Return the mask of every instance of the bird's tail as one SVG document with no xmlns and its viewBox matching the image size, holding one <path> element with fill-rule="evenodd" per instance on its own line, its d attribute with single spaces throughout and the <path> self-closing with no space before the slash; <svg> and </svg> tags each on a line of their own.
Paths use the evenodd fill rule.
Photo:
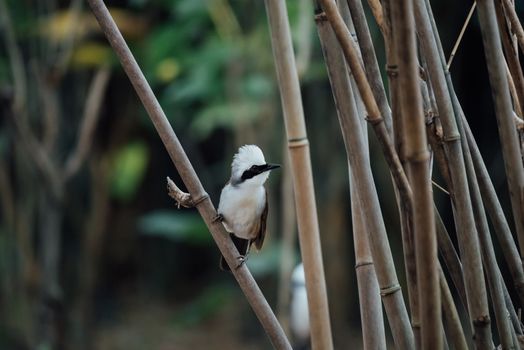
<svg viewBox="0 0 524 350">
<path fill-rule="evenodd" d="M 250 240 L 239 238 L 234 235 L 235 234 L 230 233 L 230 236 L 233 242 L 238 250 L 240 254 L 240 255 L 245 257 L 248 253 L 250 245 Z M 222 255 L 220 258 L 220 268 L 225 271 L 231 271 L 231 269 Z M 242 262 L 240 261 L 237 263 L 239 264 Z"/>
</svg>

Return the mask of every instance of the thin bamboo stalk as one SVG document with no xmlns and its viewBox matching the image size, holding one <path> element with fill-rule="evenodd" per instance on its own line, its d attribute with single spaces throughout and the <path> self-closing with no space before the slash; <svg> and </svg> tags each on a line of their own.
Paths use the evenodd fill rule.
<svg viewBox="0 0 524 350">
<path fill-rule="evenodd" d="M 475 172 L 478 180 L 482 198 L 500 244 L 512 277 L 515 289 L 516 289 L 521 305 L 524 305 L 524 271 L 521 260 L 508 223 L 500 203 L 497 197 L 496 191 L 490 177 L 468 123 L 466 119 L 463 119 L 464 128 L 472 156 Z"/>
<path fill-rule="evenodd" d="M 347 0 L 358 41 L 363 63 L 366 68 L 366 76 L 370 84 L 370 87 L 375 97 L 389 135 L 393 136 L 392 119 L 391 110 L 388 103 L 377 60 L 361 0 Z M 407 202 L 400 197 L 399 192 L 395 187 L 395 193 L 400 214 L 400 218 L 404 259 L 404 264 L 406 273 L 408 297 L 411 313 L 411 323 L 415 338 L 416 344 L 419 344 L 420 334 L 420 326 L 418 300 L 417 284 L 415 260 L 414 241 L 412 232 L 413 228 L 413 210 L 411 202 Z M 375 8 L 374 14 L 381 17 L 376 19 L 384 21 L 381 4 L 371 1 L 369 5 Z M 396 84 L 397 74 L 390 75 L 390 87 L 393 96 L 397 91 L 392 86 Z M 396 149 L 403 164 L 403 154 L 399 152 L 399 148 Z M 401 129 L 398 124 L 394 130 L 396 134 Z M 394 46 L 392 42 L 388 42 L 388 49 Z M 398 99 L 393 98 L 393 103 Z M 351 28 L 350 31 L 353 35 Z"/>
<path fill-rule="evenodd" d="M 427 146 L 424 116 L 418 79 L 418 64 L 415 40 L 415 32 L 413 14 L 413 3 L 409 0 L 391 2 L 391 14 L 392 30 L 398 63 L 399 77 L 399 89 L 401 108 L 401 118 L 408 173 L 413 191 L 414 235 L 418 292 L 421 326 L 421 349 L 441 349 L 443 345 L 441 333 L 441 309 L 440 292 L 438 276 L 437 241 L 435 231 L 435 220 L 433 214 L 433 198 L 431 188 L 429 162 L 429 154 Z"/>
<path fill-rule="evenodd" d="M 366 20 L 365 14 L 361 0 L 347 0 L 352 20 L 358 40 L 363 63 L 366 68 L 365 73 L 370 85 L 370 87 L 377 102 L 381 115 L 383 116 L 386 127 L 390 135 L 392 134 L 391 110 L 389 106 L 379 67 L 370 32 Z"/>
<path fill-rule="evenodd" d="M 361 211 L 364 215 L 365 225 L 367 231 L 370 235 L 371 252 L 386 311 L 395 342 L 400 349 L 414 349 L 414 337 L 409 325 L 409 319 L 396 274 L 374 183 L 370 168 L 364 153 L 365 145 L 359 120 L 354 118 L 350 111 L 352 107 L 348 104 L 347 93 L 351 88 L 347 74 L 340 74 L 346 71 L 343 55 L 336 43 L 336 38 L 323 13 L 316 14 L 317 26 L 335 101 L 343 135 L 346 142 L 346 149 L 351 169 L 354 188 L 361 203 Z"/>
<path fill-rule="evenodd" d="M 521 24 L 517 15 L 513 4 L 508 0 L 499 0 L 503 3 L 505 13 L 509 20 L 511 24 L 512 30 L 516 36 L 519 45 L 522 51 L 524 51 L 524 30 Z"/>
<path fill-rule="evenodd" d="M 447 326 L 447 331 L 446 335 L 453 349 L 458 350 L 464 350 L 468 349 L 465 336 L 463 331 L 458 313 L 450 290 L 441 267 L 439 269 L 439 278 L 442 301 L 442 314 Z"/>
<path fill-rule="evenodd" d="M 199 180 L 197 175 L 155 96 L 105 5 L 102 0 L 88 0 L 89 4 L 101 28 L 114 50 L 153 123 L 163 143 L 177 170 L 193 199 L 199 212 L 207 225 L 219 249 L 229 265 L 233 266 L 237 263 L 238 251 L 225 231 L 222 224 L 215 219 L 216 211 L 210 199 Z M 271 309 L 245 264 L 232 271 L 242 290 L 276 349 L 291 349 L 290 344 Z"/>
<path fill-rule="evenodd" d="M 496 1 L 495 6 L 497 17 L 497 21 L 504 51 L 509 71 L 514 83 L 516 96 L 514 99 L 514 103 L 520 107 L 515 109 L 519 115 L 522 115 L 522 108 L 524 105 L 524 78 L 522 68 L 518 60 L 518 56 L 512 44 L 511 39 L 506 28 L 507 26 L 501 2 Z"/>
<path fill-rule="evenodd" d="M 273 51 L 284 114 L 289 152 L 292 167 L 300 246 L 304 266 L 310 316 L 312 349 L 329 349 L 333 348 L 326 287 L 324 273 L 312 174 L 308 142 L 306 131 L 298 77 L 295 62 L 285 0 L 265 0 L 270 29 Z"/>
<path fill-rule="evenodd" d="M 524 305 L 524 280 L 523 269 L 516 245 L 514 241 L 504 214 L 492 183 L 475 140 L 472 134 L 457 97 L 452 84 L 449 72 L 446 72 L 446 78 L 455 109 L 459 112 L 472 157 L 479 184 L 482 197 L 491 220 L 493 223 L 505 257 L 511 272 L 521 303 Z M 426 4 L 437 43 L 440 43 L 437 29 L 433 14 L 428 0 L 426 0 Z M 441 59 L 444 63 L 445 58 L 441 44 L 438 48 Z"/>
<path fill-rule="evenodd" d="M 524 169 L 522 164 L 518 139 L 513 120 L 511 98 L 508 89 L 508 83 L 505 70 L 502 64 L 503 60 L 501 43 L 496 18 L 493 0 L 479 0 L 478 5 L 478 13 L 483 40 L 484 48 L 495 108 L 505 167 L 514 220 L 522 259 L 524 252 Z M 511 6 L 505 5 L 506 13 L 514 13 Z M 511 22 L 515 30 L 516 23 Z"/>
<path fill-rule="evenodd" d="M 514 346 L 510 326 L 505 303 L 500 275 L 490 234 L 487 220 L 474 168 L 471 154 L 466 140 L 463 136 L 461 140 L 465 158 L 466 169 L 468 176 L 468 182 L 472 199 L 473 212 L 476 224 L 482 250 L 483 262 L 485 270 L 493 308 L 500 341 L 503 349 L 509 349 Z M 462 135 L 464 135 L 463 127 L 461 122 L 458 123 Z M 459 101 L 454 98 L 454 104 L 457 105 Z M 460 110 L 455 112 L 460 116 Z"/>
<path fill-rule="evenodd" d="M 351 202 L 351 207 L 355 255 L 355 267 L 358 286 L 363 342 L 363 349 L 367 350 L 376 349 L 385 349 L 386 345 L 384 324 L 380 294 L 380 287 L 378 282 L 372 257 L 369 240 L 369 233 L 366 229 L 364 213 L 362 211 L 363 206 L 361 202 L 354 184 L 353 176 L 349 170 L 350 176 Z M 356 113 L 355 118 L 361 120 L 362 134 L 364 141 L 367 147 L 367 134 L 365 122 L 363 118 L 358 117 L 364 113 L 358 108 L 352 108 L 352 112 Z M 356 105 L 353 96 L 356 90 L 352 89 L 354 91 L 348 91 L 349 100 L 348 104 L 353 106 Z M 369 152 L 366 146 L 363 152 L 369 165 Z"/>
<path fill-rule="evenodd" d="M 423 0 L 415 0 L 415 14 L 418 34 L 423 53 L 428 65 L 427 69 L 435 96 L 444 134 L 444 145 L 448 159 L 451 178 L 453 183 L 455 219 L 458 232 L 458 239 L 464 267 L 464 272 L 468 309 L 474 331 L 475 344 L 478 349 L 492 349 L 492 336 L 489 328 L 490 323 L 486 289 L 483 273 L 479 241 L 476 233 L 462 149 L 460 139 L 444 72 L 445 65 L 441 61 L 436 39 L 432 29 L 427 9 Z"/>
</svg>

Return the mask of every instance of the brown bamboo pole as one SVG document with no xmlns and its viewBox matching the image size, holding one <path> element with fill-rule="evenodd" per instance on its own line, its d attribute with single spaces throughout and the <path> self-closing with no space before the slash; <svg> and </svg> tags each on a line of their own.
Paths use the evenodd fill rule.
<svg viewBox="0 0 524 350">
<path fill-rule="evenodd" d="M 519 143 L 513 119 L 513 113 L 507 78 L 504 66 L 500 63 L 504 62 L 493 0 L 479 0 L 478 5 L 478 15 L 481 26 L 484 48 L 495 108 L 505 167 L 514 220 L 522 259 L 524 252 L 524 169 L 522 165 Z M 511 12 L 505 5 L 506 13 Z"/>
<path fill-rule="evenodd" d="M 442 311 L 443 319 L 446 321 L 447 329 L 446 335 L 450 344 L 452 349 L 459 350 L 467 350 L 468 348 L 458 313 L 450 290 L 441 267 L 439 269 L 439 278 L 442 301 Z"/>
<path fill-rule="evenodd" d="M 472 134 L 457 97 L 455 93 L 448 70 L 446 76 L 448 87 L 453 99 L 454 107 L 461 116 L 461 121 L 464 127 L 465 135 L 468 141 L 469 150 L 472 156 L 481 194 L 485 205 L 498 237 L 502 250 L 511 272 L 516 290 L 523 305 L 524 305 L 524 273 L 519 254 L 508 224 L 483 160 L 475 140 Z M 436 24 L 429 4 L 429 0 L 426 0 L 426 4 L 437 43 L 440 43 Z M 440 44 L 438 48 L 442 62 L 445 60 L 444 53 Z"/>
<path fill-rule="evenodd" d="M 418 62 L 415 41 L 415 33 L 413 11 L 413 5 L 411 0 L 403 0 L 390 3 L 392 30 L 398 64 L 399 91 L 401 107 L 401 118 L 407 168 L 413 192 L 414 235 L 419 305 L 421 325 L 421 349 L 441 349 L 443 345 L 441 333 L 441 306 L 438 273 L 437 243 L 435 229 L 435 220 L 433 214 L 433 198 L 431 188 L 429 162 L 429 153 L 426 140 L 425 123 L 418 78 Z"/>
<path fill-rule="evenodd" d="M 371 252 L 369 240 L 369 234 L 366 229 L 365 220 L 362 210 L 362 204 L 355 187 L 351 172 L 349 158 L 348 161 L 351 197 L 351 208 L 355 255 L 355 267 L 358 286 L 363 344 L 363 349 L 386 349 L 386 342 L 382 306 L 380 296 L 380 288 L 377 278 Z M 363 152 L 366 159 L 366 164 L 370 164 L 366 123 L 364 117 L 364 107 L 351 76 L 347 94 L 347 103 L 344 107 L 354 120 L 359 120 L 362 131 L 362 135 L 365 146 Z M 342 1 L 337 3 L 349 29 L 353 34 L 354 28 L 352 17 L 347 2 Z M 337 46 L 336 39 L 332 36 L 332 45 Z M 347 150 L 346 139 L 343 137 Z M 344 68 L 343 73 L 349 73 Z M 387 99 L 384 104 L 387 108 Z"/>
<path fill-rule="evenodd" d="M 496 1 L 495 6 L 498 25 L 506 60 L 510 74 L 515 86 L 515 90 L 514 105 L 520 107 L 515 109 L 519 115 L 522 115 L 522 109 L 524 105 L 524 75 L 516 52 L 507 29 L 507 24 L 501 2 Z"/>
<path fill-rule="evenodd" d="M 462 148 L 456 122 L 444 73 L 446 68 L 441 61 L 437 44 L 431 25 L 427 9 L 423 0 L 415 0 L 415 14 L 418 34 L 423 54 L 427 62 L 427 70 L 433 89 L 443 129 L 444 146 L 448 157 L 450 174 L 453 183 L 455 219 L 458 233 L 458 239 L 463 263 L 468 309 L 474 331 L 475 344 L 478 349 L 492 349 L 492 336 L 490 330 L 490 323 L 486 289 L 483 273 L 479 242 L 476 231 L 465 168 Z"/>
<path fill-rule="evenodd" d="M 297 214 L 300 247 L 304 266 L 310 315 L 312 349 L 333 349 L 326 287 L 324 273 L 312 174 L 308 142 L 306 131 L 298 77 L 295 62 L 285 0 L 265 0 L 268 17 L 274 58 L 282 103 L 294 184 L 295 201 Z"/>
<path fill-rule="evenodd" d="M 352 20 L 358 41 L 363 63 L 366 68 L 366 76 L 383 118 L 390 137 L 393 135 L 392 116 L 391 110 L 388 103 L 373 45 L 361 0 L 347 0 Z M 404 200 L 399 196 L 399 192 L 395 187 L 395 193 L 400 214 L 401 231 L 407 284 L 408 297 L 411 314 L 411 323 L 415 338 L 416 344 L 419 344 L 420 334 L 420 326 L 416 271 L 415 260 L 414 241 L 412 232 L 413 228 L 413 213 L 412 203 Z M 396 83 L 396 79 L 397 75 L 390 76 L 390 85 L 393 96 L 397 92 L 393 87 Z M 376 9 L 378 14 L 382 14 L 382 7 L 378 4 L 372 4 Z M 401 163 L 404 162 L 403 155 L 397 147 Z M 399 132 L 400 128 L 398 124 L 394 128 L 395 133 Z M 390 49 L 394 46 L 392 42 L 388 42 L 387 45 Z M 396 102 L 398 99 L 392 98 L 392 102 Z M 353 30 L 349 29 L 353 37 Z M 388 57 L 389 60 L 394 57 Z"/>
<path fill-rule="evenodd" d="M 317 8 L 316 22 L 322 47 L 337 109 L 337 113 L 346 145 L 346 149 L 352 173 L 353 185 L 361 204 L 361 211 L 364 215 L 366 229 L 369 234 L 372 256 L 386 311 L 395 342 L 399 349 L 414 349 L 414 339 L 409 323 L 409 319 L 396 274 L 377 195 L 370 168 L 363 151 L 366 147 L 362 134 L 363 132 L 359 120 L 354 118 L 350 111 L 351 107 L 348 103 L 347 93 L 351 88 L 347 74 L 340 72 L 346 72 L 346 68 L 343 55 L 336 43 L 335 35 L 324 14 Z"/>
<path fill-rule="evenodd" d="M 499 0 L 502 2 L 506 16 L 507 16 L 511 24 L 512 30 L 516 36 L 518 44 L 524 53 L 524 30 L 517 15 L 513 4 L 508 0 Z"/>
<path fill-rule="evenodd" d="M 466 119 L 463 119 L 465 132 L 471 152 L 476 175 L 478 180 L 482 198 L 494 228 L 512 277 L 514 286 L 518 294 L 521 305 L 524 305 L 524 271 L 521 259 L 503 210 L 501 205 L 497 197 L 496 191 L 490 177 L 468 123 Z"/>
<path fill-rule="evenodd" d="M 149 85 L 105 5 L 102 0 L 87 0 L 101 28 L 114 50 L 153 123 L 166 149 L 189 192 L 199 212 L 209 229 L 220 251 L 230 266 L 236 265 L 239 254 L 220 222 L 214 219 L 216 215 L 216 211 L 210 199 L 199 180 L 197 175 Z M 234 276 L 270 339 L 274 347 L 278 349 L 291 349 L 290 344 L 271 309 L 245 264 L 232 271 Z"/>
<path fill-rule="evenodd" d="M 365 73 L 370 85 L 370 87 L 377 102 L 381 115 L 383 116 L 385 125 L 390 135 L 392 134 L 391 110 L 389 106 L 379 67 L 370 32 L 367 23 L 363 6 L 361 0 L 347 0 L 352 20 L 358 40 L 363 63 L 366 68 Z"/>
</svg>

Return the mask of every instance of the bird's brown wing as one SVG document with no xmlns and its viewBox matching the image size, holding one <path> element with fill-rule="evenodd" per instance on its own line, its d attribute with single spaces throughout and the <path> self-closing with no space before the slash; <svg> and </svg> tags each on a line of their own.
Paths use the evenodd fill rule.
<svg viewBox="0 0 524 350">
<path fill-rule="evenodd" d="M 258 227 L 258 232 L 255 239 L 254 240 L 255 247 L 259 250 L 260 250 L 263 244 L 265 237 L 266 231 L 266 227 L 268 212 L 268 203 L 267 194 L 267 190 L 266 188 L 265 199 L 265 205 L 264 209 L 260 218 L 260 221 Z"/>
</svg>

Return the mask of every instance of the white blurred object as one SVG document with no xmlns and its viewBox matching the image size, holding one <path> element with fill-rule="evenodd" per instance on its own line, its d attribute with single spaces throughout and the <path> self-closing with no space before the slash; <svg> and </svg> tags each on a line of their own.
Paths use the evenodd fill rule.
<svg viewBox="0 0 524 350">
<path fill-rule="evenodd" d="M 310 329 L 308 308 L 304 269 L 302 262 L 295 267 L 292 274 L 291 281 L 292 286 L 291 291 L 290 314 L 290 326 L 297 348 L 307 347 L 309 345 L 310 333 Z"/>
</svg>

